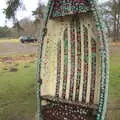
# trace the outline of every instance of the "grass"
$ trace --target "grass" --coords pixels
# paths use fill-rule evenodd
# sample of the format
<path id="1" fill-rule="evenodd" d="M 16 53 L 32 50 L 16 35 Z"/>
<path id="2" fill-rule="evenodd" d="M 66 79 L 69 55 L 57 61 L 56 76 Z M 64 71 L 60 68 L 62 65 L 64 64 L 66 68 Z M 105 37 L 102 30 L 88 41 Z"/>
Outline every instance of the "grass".
<path id="1" fill-rule="evenodd" d="M 109 95 L 110 103 L 111 101 L 114 102 L 112 101 L 117 102 L 117 100 L 120 104 L 120 56 L 113 56 L 109 59 L 111 59 L 110 64 L 110 78 L 109 91 Z"/>
<path id="2" fill-rule="evenodd" d="M 0 43 L 3 43 L 8 42 L 6 43 L 10 42 L 15 43 L 19 43 L 19 39 L 12 39 L 2 38 L 4 39 L 0 38 Z"/>
<path id="3" fill-rule="evenodd" d="M 2 69 L 0 71 L 0 120 L 35 120 L 36 105 L 35 86 L 35 64 L 33 63 L 27 63 L 23 62 L 25 63 L 19 63 L 18 67 L 17 65 L 18 71 L 16 72 L 9 72 Z M 109 106 L 113 108 L 115 107 L 119 107 L 120 103 L 120 55 L 119 51 L 111 55 L 110 60 L 110 73 L 109 92 Z M 106 120 L 120 120 L 120 110 L 118 109 L 109 109 L 108 112 L 108 119 Z M 10 64 L 12 65 L 7 65 L 2 63 L 0 64 L 0 68 L 8 67 L 12 66 L 16 67 L 14 63 Z M 29 68 L 24 68 L 25 65 L 29 65 Z"/>
<path id="4" fill-rule="evenodd" d="M 119 49 L 120 51 L 120 46 L 112 48 L 112 55 L 110 57 L 110 74 L 109 89 L 109 98 L 108 101 L 110 110 L 109 108 L 108 110 L 108 119 L 106 120 L 120 120 L 120 56 Z M 117 48 L 117 52 L 116 50 Z"/>
<path id="5" fill-rule="evenodd" d="M 32 63 L 29 64 L 29 68 L 25 68 L 23 67 L 27 64 L 26 63 L 22 63 L 17 66 L 18 67 L 18 71 L 16 72 L 9 72 L 4 70 L 0 70 L 0 120 L 34 120 L 35 116 L 35 80 L 35 65 Z"/>

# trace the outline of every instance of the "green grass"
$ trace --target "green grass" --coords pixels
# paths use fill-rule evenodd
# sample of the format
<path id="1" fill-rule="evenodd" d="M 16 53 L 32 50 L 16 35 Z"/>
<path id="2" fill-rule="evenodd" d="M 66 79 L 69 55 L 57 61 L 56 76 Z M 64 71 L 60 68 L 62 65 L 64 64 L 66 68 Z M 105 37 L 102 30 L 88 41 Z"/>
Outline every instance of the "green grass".
<path id="1" fill-rule="evenodd" d="M 110 60 L 110 74 L 109 89 L 109 96 L 108 101 L 110 109 L 108 109 L 108 119 L 106 120 L 120 120 L 120 55 L 119 51 L 117 52 L 115 52 L 111 55 Z"/>
<path id="2" fill-rule="evenodd" d="M 119 102 L 120 105 L 120 56 L 112 56 L 110 59 L 110 75 L 109 90 L 109 96 L 110 102 L 116 102 L 114 103 Z"/>
<path id="3" fill-rule="evenodd" d="M 2 38 L 4 39 L 0 38 L 0 43 L 10 42 L 15 43 L 19 43 L 19 39 L 12 39 Z"/>
<path id="4" fill-rule="evenodd" d="M 16 72 L 8 72 L 1 70 L 0 73 L 0 120 L 33 120 L 35 117 L 35 98 L 35 65 L 32 63 L 28 64 L 31 66 L 28 68 L 24 68 L 25 63 L 23 63 L 18 66 L 18 71 Z"/>

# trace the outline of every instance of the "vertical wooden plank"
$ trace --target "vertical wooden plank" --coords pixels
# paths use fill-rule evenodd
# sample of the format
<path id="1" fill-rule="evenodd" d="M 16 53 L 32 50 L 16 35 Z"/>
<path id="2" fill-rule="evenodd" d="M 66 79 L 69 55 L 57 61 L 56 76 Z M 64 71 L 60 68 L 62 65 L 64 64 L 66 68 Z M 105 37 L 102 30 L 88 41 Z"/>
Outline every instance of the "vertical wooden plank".
<path id="1" fill-rule="evenodd" d="M 76 85 L 77 79 L 77 66 L 78 62 L 77 51 L 77 36 L 78 38 L 77 33 L 77 26 L 79 26 L 78 22 L 79 20 L 80 19 L 76 16 L 74 25 L 75 27 L 75 69 L 74 82 L 73 95 L 73 101 L 75 101 L 76 91 L 76 89 L 77 85 L 76 87 L 77 83 Z"/>
<path id="2" fill-rule="evenodd" d="M 56 81 L 56 97 L 59 97 L 59 93 L 60 85 L 61 71 L 61 41 L 59 41 L 57 47 L 57 74 L 56 78 L 57 76 Z"/>
<path id="3" fill-rule="evenodd" d="M 80 22 L 81 20 L 81 76 L 80 85 L 80 89 L 79 94 L 80 92 L 79 97 L 79 101 L 82 101 L 82 94 L 83 90 L 84 76 L 84 34 L 83 29 L 84 31 L 83 26 L 83 21 L 85 20 L 81 19 Z"/>
<path id="4" fill-rule="evenodd" d="M 64 32 L 64 39 L 63 37 L 64 41 L 64 68 L 63 79 L 63 83 L 62 94 L 62 98 L 65 99 L 66 95 L 67 79 L 68 71 L 68 29 L 66 28 Z"/>
<path id="5" fill-rule="evenodd" d="M 101 74 L 101 68 L 100 55 L 100 48 L 99 43 L 100 42 L 96 41 L 96 49 L 97 47 L 96 52 L 96 78 L 95 87 L 95 91 L 94 104 L 99 104 L 100 88 Z"/>
<path id="6" fill-rule="evenodd" d="M 96 76 L 96 42 L 92 37 L 91 43 L 92 49 L 91 47 L 92 51 L 92 61 L 91 65 L 92 63 L 91 68 L 91 83 L 90 96 L 90 103 L 92 103 L 93 105 L 94 101 L 95 88 Z"/>
<path id="7" fill-rule="evenodd" d="M 71 100 L 72 102 L 73 96 L 74 84 L 75 70 L 75 24 L 73 23 L 75 23 L 74 19 L 73 19 L 70 26 L 72 27 L 70 27 L 71 29 L 71 71 L 70 84 L 70 89 L 69 100 Z"/>
<path id="8" fill-rule="evenodd" d="M 61 30 L 63 33 L 62 35 L 61 33 L 62 38 L 61 36 L 61 74 L 60 87 L 60 92 L 59 90 L 60 94 L 59 92 L 59 97 L 62 98 L 62 95 L 63 83 L 64 69 L 64 39 L 63 38 L 64 32 L 65 31 Z M 63 27 L 64 27 L 64 26 L 63 25 Z M 62 27 L 62 29 L 63 29 L 63 28 Z"/>
<path id="9" fill-rule="evenodd" d="M 87 90 L 88 74 L 88 30 L 86 26 L 84 25 L 83 25 L 84 39 L 84 79 L 83 83 L 84 81 L 83 85 L 82 98 L 82 102 L 86 103 L 84 102 L 86 102 Z"/>
<path id="10" fill-rule="evenodd" d="M 75 97 L 75 101 L 79 101 L 79 96 L 80 88 L 81 74 L 81 25 L 79 17 L 76 22 L 76 26 L 77 38 L 77 51 L 76 49 L 77 55 L 76 53 L 77 59 L 77 75 L 76 84 Z"/>
<path id="11" fill-rule="evenodd" d="M 92 60 L 91 55 L 92 57 L 91 52 L 91 38 L 92 34 L 91 29 L 90 19 L 88 17 L 87 27 L 88 25 L 88 79 L 87 86 L 87 90 L 86 103 L 89 103 L 90 101 L 90 96 L 91 82 L 91 58 Z"/>
<path id="12" fill-rule="evenodd" d="M 69 95 L 70 91 L 69 92 L 70 87 L 70 83 L 71 69 L 71 44 L 70 37 L 71 39 L 70 28 L 70 24 L 68 22 L 68 71 L 67 84 L 66 97 L 67 101 L 69 99 Z"/>

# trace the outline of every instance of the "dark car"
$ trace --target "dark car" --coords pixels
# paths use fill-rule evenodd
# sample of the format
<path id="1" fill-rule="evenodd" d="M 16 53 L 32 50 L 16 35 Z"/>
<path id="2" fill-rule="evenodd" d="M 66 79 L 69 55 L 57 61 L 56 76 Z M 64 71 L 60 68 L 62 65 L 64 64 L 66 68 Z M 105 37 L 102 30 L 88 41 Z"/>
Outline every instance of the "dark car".
<path id="1" fill-rule="evenodd" d="M 32 43 L 37 41 L 37 39 L 33 37 L 29 36 L 22 36 L 18 39 L 20 39 L 21 43 L 31 43 L 32 41 Z"/>

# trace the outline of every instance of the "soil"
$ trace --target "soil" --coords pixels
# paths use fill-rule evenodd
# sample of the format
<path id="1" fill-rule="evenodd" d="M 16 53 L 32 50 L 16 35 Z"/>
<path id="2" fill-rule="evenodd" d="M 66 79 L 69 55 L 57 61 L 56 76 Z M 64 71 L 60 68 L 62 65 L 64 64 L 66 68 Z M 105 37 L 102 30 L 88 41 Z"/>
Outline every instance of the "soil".
<path id="1" fill-rule="evenodd" d="M 29 44 L 15 43 L 8 43 L 10 42 L 6 43 L 7 42 L 3 43 L 0 43 L 0 62 L 5 63 L 12 64 L 14 62 L 18 62 L 16 63 L 23 62 L 31 62 L 35 60 L 36 59 L 37 47 L 37 46 L 33 44 Z"/>
<path id="2" fill-rule="evenodd" d="M 37 50 L 37 46 L 36 46 L 32 44 L 28 44 L 16 43 L 12 43 L 6 42 L 4 43 L 0 43 L 0 56 L 10 56 L 14 55 L 27 54 L 35 54 Z"/>

